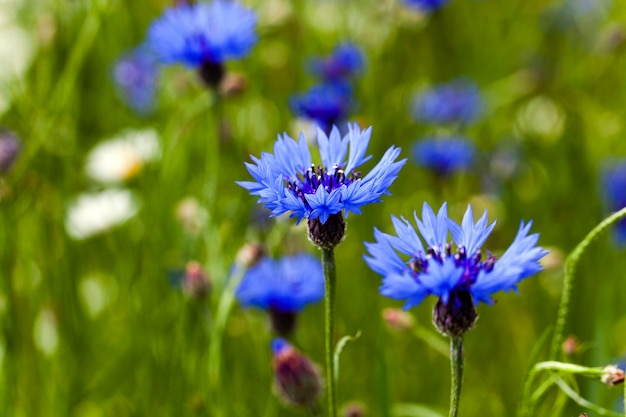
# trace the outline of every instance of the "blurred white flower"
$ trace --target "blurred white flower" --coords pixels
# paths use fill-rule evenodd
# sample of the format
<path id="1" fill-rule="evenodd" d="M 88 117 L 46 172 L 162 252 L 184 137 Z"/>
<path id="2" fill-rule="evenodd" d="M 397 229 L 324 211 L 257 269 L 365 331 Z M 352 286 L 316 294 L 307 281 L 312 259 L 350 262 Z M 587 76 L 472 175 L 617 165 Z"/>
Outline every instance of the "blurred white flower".
<path id="1" fill-rule="evenodd" d="M 5 0 L 0 0 L 0 89 L 3 93 L 0 97 L 0 115 L 8 108 L 14 88 L 10 85 L 15 81 L 20 79 L 24 74 L 31 62 L 34 50 L 34 44 L 32 35 L 18 24 L 16 17 L 16 11 L 18 6 L 18 2 Z"/>
<path id="2" fill-rule="evenodd" d="M 73 239 L 84 239 L 127 221 L 137 213 L 139 206 L 138 198 L 131 191 L 123 189 L 109 189 L 95 193 L 86 193 L 79 195 L 72 205 L 68 209 L 65 226 L 68 233 Z"/>
<path id="3" fill-rule="evenodd" d="M 160 147 L 158 135 L 154 129 L 126 131 L 113 139 L 102 142 L 94 147 L 87 156 L 86 173 L 91 179 L 104 183 L 112 183 L 121 182 L 130 178 L 137 174 L 145 163 L 156 160 L 160 157 Z"/>

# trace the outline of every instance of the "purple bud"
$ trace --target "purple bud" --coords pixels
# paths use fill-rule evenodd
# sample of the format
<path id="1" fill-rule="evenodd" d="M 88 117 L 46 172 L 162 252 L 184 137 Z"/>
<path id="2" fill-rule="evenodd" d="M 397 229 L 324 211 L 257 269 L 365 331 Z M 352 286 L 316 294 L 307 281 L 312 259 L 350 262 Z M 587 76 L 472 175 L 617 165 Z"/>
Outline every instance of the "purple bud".
<path id="1" fill-rule="evenodd" d="M 3 174 L 7 173 L 11 168 L 22 148 L 22 143 L 15 134 L 7 131 L 0 131 L 0 173 Z"/>
<path id="2" fill-rule="evenodd" d="M 320 372 L 317 366 L 304 355 L 283 339 L 277 338 L 272 341 L 273 360 L 272 364 L 274 372 L 274 385 L 277 396 L 285 403 L 289 405 L 300 406 L 313 406 L 317 401 L 321 393 L 323 384 Z"/>

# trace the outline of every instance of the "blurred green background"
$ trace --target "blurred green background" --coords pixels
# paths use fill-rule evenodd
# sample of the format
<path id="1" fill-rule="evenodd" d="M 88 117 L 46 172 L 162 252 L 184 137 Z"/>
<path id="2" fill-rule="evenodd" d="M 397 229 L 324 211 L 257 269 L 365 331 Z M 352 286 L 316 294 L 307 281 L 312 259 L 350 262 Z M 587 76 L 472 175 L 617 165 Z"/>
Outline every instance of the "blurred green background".
<path id="1" fill-rule="evenodd" d="M 626 3 L 620 1 L 454 0 L 432 16 L 412 12 L 394 0 L 246 0 L 257 12 L 259 41 L 248 57 L 227 67 L 247 77 L 246 90 L 222 101 L 220 112 L 193 72 L 181 67 L 166 68 L 160 78 L 155 112 L 142 118 L 126 108 L 111 82 L 111 67 L 117 58 L 143 41 L 148 26 L 170 2 L 145 0 L 0 0 L 0 126 L 18 134 L 24 146 L 12 169 L 0 177 L 0 362 L 2 369 L 0 403 L 2 416 L 306 416 L 305 411 L 283 407 L 272 394 L 270 331 L 266 314 L 233 306 L 221 345 L 220 380 L 213 384 L 209 377 L 210 333 L 236 252 L 247 242 L 264 242 L 274 256 L 301 251 L 316 252 L 306 240 L 306 230 L 288 219 L 264 221 L 255 200 L 233 181 L 250 179 L 243 162 L 271 148 L 278 132 L 296 136 L 301 125 L 288 110 L 289 95 L 307 89 L 313 81 L 304 68 L 308 56 L 328 54 L 338 42 L 349 40 L 362 47 L 368 64 L 354 87 L 358 105 L 352 119 L 374 128 L 369 150 L 376 160 L 392 144 L 402 147 L 406 158 L 413 141 L 437 130 L 411 120 L 409 107 L 416 90 L 465 75 L 479 85 L 487 103 L 481 121 L 462 130 L 478 147 L 481 159 L 474 170 L 444 180 L 408 162 L 383 203 L 365 207 L 361 216 L 349 216 L 347 240 L 337 248 L 337 335 L 363 334 L 342 353 L 338 402 L 362 401 L 371 416 L 437 415 L 401 412 L 396 404 L 421 404 L 445 414 L 449 393 L 449 360 L 410 332 L 391 331 L 382 320 L 381 309 L 402 304 L 379 296 L 380 277 L 365 266 L 363 241 L 373 241 L 373 226 L 391 232 L 390 214 L 409 216 L 426 202 L 435 207 L 448 200 L 451 217 L 459 220 L 468 202 L 499 222 L 486 245 L 498 254 L 512 241 L 521 219 L 534 220 L 533 231 L 542 234 L 539 243 L 553 251 L 543 273 L 520 284 L 520 294 L 498 294 L 496 306 L 479 306 L 480 321 L 466 339 L 466 374 L 460 409 L 463 416 L 514 416 L 534 347 L 538 346 L 537 360 L 547 359 L 547 345 L 537 343 L 554 325 L 561 290 L 563 257 L 608 213 L 601 197 L 600 169 L 607 156 L 625 157 L 626 75 Z M 626 353 L 625 254 L 608 234 L 592 245 L 581 262 L 566 334 L 575 334 L 583 346 L 569 361 L 591 366 L 609 364 Z M 95 145 L 130 130 L 152 129 L 158 137 L 158 156 L 112 187 L 90 179 L 84 172 L 88 153 Z M 68 213 L 79 195 L 111 188 L 130 190 L 136 214 L 122 224 L 85 238 L 73 238 L 66 229 Z M 294 343 L 320 365 L 323 361 L 323 305 L 308 307 L 302 315 Z M 193 259 L 203 264 L 214 287 L 208 299 L 187 298 L 170 277 Z M 519 158 L 514 174 L 486 188 L 497 169 L 490 155 L 499 148 L 514 149 Z M 621 393 L 590 380 L 579 380 L 582 396 L 611 409 Z M 558 390 L 552 388 L 537 415 L 576 416 L 584 409 L 568 401 L 560 412 L 552 409 Z M 432 299 L 411 311 L 419 325 L 430 330 Z"/>

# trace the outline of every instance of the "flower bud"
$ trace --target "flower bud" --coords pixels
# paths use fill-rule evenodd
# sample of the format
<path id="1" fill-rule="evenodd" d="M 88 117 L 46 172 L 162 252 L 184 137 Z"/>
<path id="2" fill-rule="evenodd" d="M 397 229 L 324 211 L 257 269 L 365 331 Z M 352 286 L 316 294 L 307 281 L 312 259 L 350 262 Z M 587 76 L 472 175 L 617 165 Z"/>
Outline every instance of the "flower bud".
<path id="1" fill-rule="evenodd" d="M 434 324 L 441 333 L 448 336 L 460 336 L 472 329 L 478 317 L 473 302 L 471 294 L 468 291 L 460 290 L 450 292 L 448 302 L 444 303 L 440 297 L 434 308 L 433 315 Z"/>
<path id="2" fill-rule="evenodd" d="M 615 386 L 624 383 L 625 375 L 624 371 L 615 365 L 608 365 L 603 368 L 604 373 L 601 378 L 601 381 L 605 384 L 609 386 Z"/>
<path id="3" fill-rule="evenodd" d="M 283 339 L 279 338 L 273 340 L 272 345 L 273 357 L 274 385 L 277 396 L 285 403 L 289 405 L 300 406 L 311 406 L 315 404 L 321 393 L 323 384 L 320 372 L 317 366 L 304 355 Z"/>
<path id="4" fill-rule="evenodd" d="M 387 325 L 392 329 L 398 331 L 405 331 L 413 327 L 414 323 L 413 315 L 399 309 L 393 308 L 387 308 L 382 311 L 383 318 Z"/>
<path id="5" fill-rule="evenodd" d="M 21 150 L 22 146 L 21 142 L 15 134 L 7 131 L 0 131 L 0 174 L 5 174 L 10 170 Z"/>
<path id="6" fill-rule="evenodd" d="M 237 264 L 242 266 L 246 268 L 250 268 L 256 265 L 261 259 L 267 255 L 267 248 L 263 244 L 256 242 L 246 243 L 238 252 L 236 256 L 236 260 Z"/>
<path id="7" fill-rule="evenodd" d="M 203 298 L 208 295 L 211 289 L 211 283 L 206 273 L 202 267 L 198 262 L 192 261 L 186 264 L 186 266 L 183 284 L 183 291 L 191 298 Z"/>
<path id="8" fill-rule="evenodd" d="M 341 409 L 340 414 L 341 417 L 361 417 L 365 416 L 365 407 L 361 403 L 357 402 L 353 402 L 346 405 Z"/>
<path id="9" fill-rule="evenodd" d="M 330 215 L 324 224 L 321 223 L 320 218 L 308 219 L 308 236 L 311 242 L 322 249 L 331 249 L 338 245 L 345 238 L 346 224 L 341 212 L 336 214 Z"/>
<path id="10" fill-rule="evenodd" d="M 245 75 L 241 74 L 231 73 L 227 73 L 219 85 L 219 91 L 222 96 L 228 97 L 237 95 L 243 92 L 246 88 L 248 83 Z"/>
<path id="11" fill-rule="evenodd" d="M 580 344 L 578 340 L 575 336 L 569 336 L 563 341 L 562 348 L 563 353 L 567 356 L 572 356 L 579 352 L 580 350 Z"/>

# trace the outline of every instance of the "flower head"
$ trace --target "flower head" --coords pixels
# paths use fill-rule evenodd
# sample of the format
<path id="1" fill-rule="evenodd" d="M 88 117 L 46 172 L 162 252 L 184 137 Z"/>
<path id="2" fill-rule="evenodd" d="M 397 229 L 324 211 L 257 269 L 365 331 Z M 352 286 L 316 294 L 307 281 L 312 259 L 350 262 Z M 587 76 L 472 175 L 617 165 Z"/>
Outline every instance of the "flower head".
<path id="1" fill-rule="evenodd" d="M 414 143 L 411 149 L 412 160 L 418 165 L 428 168 L 441 175 L 448 175 L 454 172 L 468 169 L 472 166 L 474 159 L 475 149 L 474 145 L 463 137 L 448 137 L 444 138 L 427 138 Z"/>
<path id="2" fill-rule="evenodd" d="M 248 307 L 252 306 L 267 310 L 273 309 L 285 312 L 298 313 L 308 304 L 320 301 L 324 296 L 324 278 L 321 263 L 317 258 L 307 254 L 301 254 L 293 256 L 288 256 L 276 261 L 270 258 L 265 258 L 246 272 L 236 292 L 236 296 L 242 306 Z"/>
<path id="3" fill-rule="evenodd" d="M 301 406 L 311 406 L 315 404 L 321 393 L 323 386 L 323 381 L 319 369 L 310 359 L 291 345 L 285 340 L 281 338 L 277 338 L 272 341 L 272 348 L 273 356 L 272 365 L 274 372 L 274 386 L 276 393 L 281 400 L 288 405 Z"/>
<path id="4" fill-rule="evenodd" d="M 437 10 L 447 3 L 448 0 L 403 0 L 403 3 L 408 6 L 423 12 L 432 12 Z"/>
<path id="5" fill-rule="evenodd" d="M 429 294 L 439 298 L 435 318 L 443 332 L 447 334 L 461 333 L 469 329 L 475 320 L 473 302 L 493 303 L 491 296 L 494 292 L 515 290 L 520 281 L 542 270 L 538 261 L 548 253 L 536 245 L 539 234 L 528 234 L 532 223 L 521 223 L 518 233 L 510 247 L 498 258 L 489 252 L 484 253 L 480 250 L 496 223 L 488 224 L 486 211 L 478 221 L 474 222 L 472 209 L 469 205 L 460 226 L 447 217 L 447 204 L 444 204 L 436 215 L 428 204 L 424 203 L 421 220 L 415 215 L 415 220 L 422 239 L 407 219 L 391 217 L 397 236 L 390 235 L 375 229 L 374 234 L 377 242 L 365 244 L 370 255 L 364 258 L 372 270 L 383 276 L 381 294 L 394 299 L 406 299 L 405 310 L 419 304 Z M 448 241 L 448 232 L 452 237 L 454 244 Z M 458 327 L 461 321 L 462 328 Z"/>
<path id="6" fill-rule="evenodd" d="M 292 255 L 276 261 L 266 257 L 246 272 L 236 292 L 236 296 L 242 306 L 247 307 L 253 306 L 269 311 L 272 321 L 272 326 L 275 332 L 286 336 L 294 330 L 297 314 L 308 304 L 320 301 L 324 296 L 324 278 L 321 264 L 318 259 L 306 254 Z"/>
<path id="7" fill-rule="evenodd" d="M 606 202 L 609 211 L 618 211 L 626 206 L 626 194 L 624 191 L 626 188 L 626 160 L 614 161 L 609 163 L 604 167 L 602 177 L 602 184 L 603 196 Z M 618 244 L 622 245 L 626 245 L 626 219 L 622 219 L 615 224 L 615 237 Z"/>
<path id="8" fill-rule="evenodd" d="M 159 74 L 159 66 L 155 55 L 147 46 L 143 45 L 128 53 L 125 54 L 116 61 L 112 70 L 112 77 L 118 93 L 124 102 L 132 109 L 141 114 L 149 114 L 153 109 L 157 82 Z"/>
<path id="9" fill-rule="evenodd" d="M 312 60 L 311 65 L 311 71 L 322 79 L 330 82 L 337 81 L 341 81 L 351 77 L 359 73 L 363 70 L 364 62 L 363 52 L 355 45 L 351 43 L 342 43 L 336 47 L 329 56 Z"/>
<path id="10" fill-rule="evenodd" d="M 210 3 L 198 3 L 190 4 L 182 3 L 165 11 L 164 15 L 152 24 L 148 33 L 148 44 L 158 55 L 164 64 L 182 63 L 191 68 L 196 68 L 208 62 L 221 63 L 229 59 L 238 59 L 245 56 L 257 40 L 255 32 L 256 17 L 254 12 L 235 1 L 225 0 L 215 0 Z"/>
<path id="11" fill-rule="evenodd" d="M 111 183 L 122 182 L 136 175 L 146 163 L 157 160 L 161 154 L 159 139 L 155 130 L 151 129 L 143 130 L 129 130 L 112 139 L 99 143 L 89 152 L 85 169 L 88 176 L 97 181 L 104 183 Z"/>
<path id="12" fill-rule="evenodd" d="M 418 121 L 422 122 L 440 124 L 468 124 L 475 121 L 480 115 L 482 108 L 482 102 L 479 90 L 476 85 L 467 80 L 459 79 L 446 84 L 442 84 L 424 92 L 417 96 L 413 104 L 413 115 Z"/>
<path id="13" fill-rule="evenodd" d="M 321 164 L 315 165 L 312 160 L 307 141 L 302 132 L 298 142 L 286 135 L 279 136 L 274 147 L 274 154 L 263 153 L 260 158 L 252 157 L 254 163 L 245 163 L 255 181 L 237 183 L 255 195 L 260 196 L 259 202 L 272 211 L 272 216 L 276 216 L 289 212 L 300 221 L 304 218 L 311 220 L 318 219 L 324 225 L 331 216 L 344 212 L 346 216 L 351 212 L 359 214 L 363 205 L 380 201 L 381 196 L 389 193 L 388 188 L 393 182 L 406 159 L 396 161 L 401 149 L 393 146 L 388 149 L 375 167 L 364 178 L 358 168 L 371 159 L 366 153 L 371 134 L 371 127 L 362 131 L 356 123 L 348 125 L 348 133 L 342 137 L 335 126 L 328 136 L 320 130 L 317 137 L 321 158 Z"/>
<path id="14" fill-rule="evenodd" d="M 352 93 L 352 89 L 347 83 L 326 83 L 315 85 L 305 93 L 292 95 L 290 102 L 290 106 L 294 114 L 314 120 L 324 132 L 329 133 L 332 126 L 341 123 L 346 119 L 353 104 Z"/>

